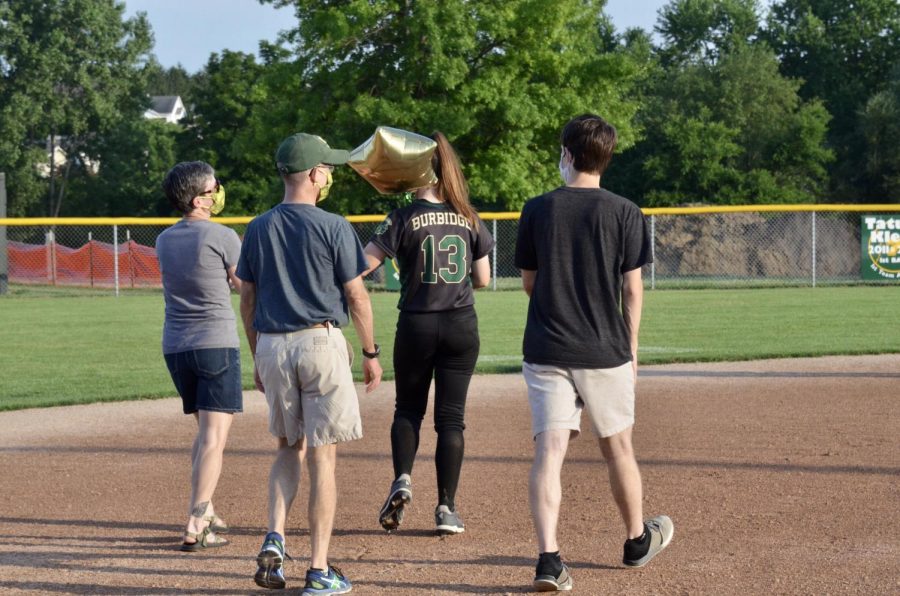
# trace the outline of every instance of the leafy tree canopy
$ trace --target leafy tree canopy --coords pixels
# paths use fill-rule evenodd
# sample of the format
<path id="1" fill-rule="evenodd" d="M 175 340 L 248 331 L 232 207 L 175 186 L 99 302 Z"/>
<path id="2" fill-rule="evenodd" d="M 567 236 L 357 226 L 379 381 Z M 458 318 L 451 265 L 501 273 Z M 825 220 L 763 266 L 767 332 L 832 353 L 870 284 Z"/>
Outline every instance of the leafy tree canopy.
<path id="1" fill-rule="evenodd" d="M 755 3 L 724 0 L 674 2 L 661 16 L 660 30 L 672 32 L 681 29 L 672 25 L 688 20 L 675 9 L 680 7 L 696 16 L 698 6 L 709 8 L 704 14 L 719 16 L 705 21 L 709 29 L 706 33 L 699 27 L 687 29 L 688 42 L 672 36 L 658 54 L 671 57 L 669 66 L 656 72 L 636 121 L 645 135 L 635 148 L 614 161 L 606 182 L 611 188 L 648 205 L 668 205 L 690 203 L 757 203 L 814 201 L 821 196 L 832 154 L 824 146 L 828 115 L 819 101 L 802 102 L 798 94 L 799 82 L 781 77 L 774 53 L 745 34 L 757 29 L 745 22 L 744 33 L 717 47 L 715 39 L 725 40 L 715 32 L 721 23 L 741 20 L 728 15 L 732 9 L 742 16 Z M 700 46 L 694 40 L 707 40 Z"/>
<path id="2" fill-rule="evenodd" d="M 225 50 L 210 57 L 202 76 L 195 77 L 193 92 L 193 112 L 185 123 L 185 128 L 179 139 L 179 152 L 185 160 L 205 160 L 213 166 L 226 188 L 226 204 L 224 214 L 259 213 L 281 198 L 271 157 L 275 149 L 247 142 L 263 133 L 257 124 L 258 112 L 265 112 L 271 108 L 267 99 L 269 91 L 264 82 L 265 66 L 257 62 L 253 55 Z"/>
<path id="3" fill-rule="evenodd" d="M 837 130 L 850 126 L 840 121 L 850 117 L 874 93 L 885 87 L 892 69 L 900 60 L 900 3 L 894 0 L 781 0 L 773 3 L 768 19 L 765 37 L 778 55 L 784 75 L 804 81 L 800 92 L 805 99 L 821 98 L 837 120 L 834 124 Z"/>
<path id="4" fill-rule="evenodd" d="M 211 55 L 204 70 L 192 76 L 179 66 L 164 69 L 151 54 L 153 35 L 144 15 L 125 20 L 122 0 L 0 0 L 0 171 L 6 171 L 10 215 L 139 215 L 172 214 L 158 186 L 166 170 L 178 161 L 202 159 L 213 165 L 227 189 L 226 215 L 261 213 L 281 199 L 282 188 L 273 164 L 273 152 L 283 138 L 299 130 L 320 134 L 335 147 L 352 149 L 365 141 L 380 124 L 427 134 L 441 129 L 458 150 L 475 204 L 483 210 L 516 210 L 530 197 L 558 185 L 559 128 L 571 117 L 586 112 L 598 113 L 617 126 L 621 143 L 602 184 L 643 204 L 900 200 L 900 4 L 895 0 L 671 0 L 660 12 L 655 38 L 638 28 L 619 33 L 604 13 L 605 0 L 510 0 L 503 2 L 383 0 L 259 0 L 293 8 L 296 17 L 276 44 L 261 41 L 258 56 L 225 50 Z M 323 207 L 341 213 L 382 213 L 397 205 L 397 196 L 381 196 L 349 168 L 337 169 L 335 190 Z M 150 95 L 181 95 L 189 116 L 176 126 L 142 119 Z M 50 139 L 66 151 L 49 178 L 48 143 Z"/>
<path id="5" fill-rule="evenodd" d="M 820 98 L 832 116 L 828 139 L 838 158 L 832 171 L 831 196 L 840 201 L 866 201 L 884 200 L 882 179 L 866 163 L 870 138 L 860 117 L 870 99 L 886 89 L 892 69 L 900 65 L 900 2 L 894 0 L 777 0 L 771 7 L 765 37 L 775 50 L 785 75 L 802 81 L 801 96 L 808 99 Z"/>
<path id="6" fill-rule="evenodd" d="M 625 147 L 635 141 L 632 119 L 638 104 L 630 95 L 643 66 L 622 47 L 609 48 L 609 24 L 602 12 L 603 0 L 559 0 L 550 7 L 545 0 L 512 0 L 505 2 L 420 2 L 389 0 L 295 0 L 276 4 L 293 5 L 299 22 L 283 39 L 295 52 L 289 64 L 273 70 L 269 82 L 268 102 L 257 122 L 273 134 L 259 136 L 271 155 L 279 139 L 299 129 L 319 133 L 334 146 L 352 148 L 364 142 L 378 125 L 389 125 L 425 134 L 440 129 L 450 138 L 461 157 L 474 200 L 484 207 L 516 209 L 533 195 L 557 184 L 558 134 L 566 120 L 585 111 L 599 113 L 616 125 Z M 371 188 L 354 175 L 343 173 L 336 179 L 342 187 L 331 207 L 356 212 L 383 211 L 383 206 Z"/>
<path id="7" fill-rule="evenodd" d="M 758 0 L 673 0 L 661 9 L 656 31 L 664 41 L 659 53 L 665 64 L 675 63 L 700 62 L 712 63 L 735 49 L 746 45 L 758 35 L 760 22 L 760 6 Z"/>
<path id="8" fill-rule="evenodd" d="M 123 19 L 124 6 L 111 0 L 1 0 L 0 5 L 0 160 L 0 168 L 8 173 L 10 215 L 59 213 L 70 173 L 92 155 L 92 143 L 124 117 L 134 117 L 141 112 L 145 101 L 142 68 L 152 44 L 150 28 L 143 14 L 128 20 Z M 50 187 L 55 189 L 45 210 L 38 207 L 41 198 L 48 195 L 35 167 L 42 162 L 36 158 L 49 138 L 57 142 L 57 136 L 69 159 L 50 178 Z"/>
<path id="9" fill-rule="evenodd" d="M 866 140 L 865 165 L 866 172 L 872 181 L 873 195 L 878 201 L 889 201 L 900 202 L 900 126 L 900 65 L 894 71 L 892 79 L 886 89 L 877 93 L 870 98 L 861 114 L 862 130 Z"/>
<path id="10" fill-rule="evenodd" d="M 161 183 L 167 171 L 178 161 L 176 140 L 180 130 L 180 126 L 159 120 L 148 120 L 141 117 L 122 120 L 98 140 L 94 147 L 99 166 L 98 174 L 81 176 L 72 180 L 68 198 L 59 215 L 66 216 L 83 216 L 87 214 L 117 217 L 148 217 L 169 216 L 172 211 L 162 191 Z"/>

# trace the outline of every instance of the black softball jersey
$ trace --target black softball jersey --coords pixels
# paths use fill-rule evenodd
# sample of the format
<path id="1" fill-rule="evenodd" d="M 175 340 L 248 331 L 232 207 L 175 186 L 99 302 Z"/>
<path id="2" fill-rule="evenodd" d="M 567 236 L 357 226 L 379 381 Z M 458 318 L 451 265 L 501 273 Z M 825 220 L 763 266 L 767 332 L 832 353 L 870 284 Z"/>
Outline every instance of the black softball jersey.
<path id="1" fill-rule="evenodd" d="M 396 262 L 400 277 L 401 290 L 398 308 L 405 312 L 441 312 L 474 305 L 474 294 L 470 278 L 473 262 L 487 255 L 493 249 L 494 241 L 483 222 L 476 216 L 478 225 L 474 226 L 462 216 L 457 214 L 446 203 L 433 203 L 420 198 L 407 206 L 394 210 L 376 229 L 371 241 Z"/>

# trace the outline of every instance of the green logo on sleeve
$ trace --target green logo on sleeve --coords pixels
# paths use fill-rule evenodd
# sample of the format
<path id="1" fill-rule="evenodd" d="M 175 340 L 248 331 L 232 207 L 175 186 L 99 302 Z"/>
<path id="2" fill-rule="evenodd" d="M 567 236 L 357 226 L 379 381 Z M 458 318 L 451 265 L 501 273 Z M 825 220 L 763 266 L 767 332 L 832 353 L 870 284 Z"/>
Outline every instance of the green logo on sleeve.
<path id="1" fill-rule="evenodd" d="M 385 234 L 392 224 L 392 220 L 388 217 L 380 223 L 379 223 L 374 232 L 376 236 Z"/>

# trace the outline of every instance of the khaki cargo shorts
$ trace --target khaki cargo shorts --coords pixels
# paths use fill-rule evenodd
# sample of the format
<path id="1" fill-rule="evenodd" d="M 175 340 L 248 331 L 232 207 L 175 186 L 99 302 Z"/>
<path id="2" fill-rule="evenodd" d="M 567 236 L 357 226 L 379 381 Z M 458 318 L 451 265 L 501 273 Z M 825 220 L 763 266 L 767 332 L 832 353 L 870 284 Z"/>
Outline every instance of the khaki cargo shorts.
<path id="1" fill-rule="evenodd" d="M 348 345 L 340 329 L 329 325 L 288 333 L 261 333 L 257 342 L 256 363 L 269 407 L 269 431 L 274 436 L 286 439 L 293 446 L 302 435 L 306 437 L 308 446 L 315 447 L 362 438 L 361 422 L 357 392 L 352 378 Z"/>
<path id="2" fill-rule="evenodd" d="M 525 362 L 522 368 L 528 391 L 529 403 L 531 408 L 533 437 L 548 430 L 569 429 L 573 438 L 580 433 L 581 410 L 586 410 L 594 432 L 598 437 L 605 438 L 622 432 L 634 424 L 634 382 L 632 364 L 628 362 L 619 367 L 604 369 L 572 369 L 551 365 L 533 364 Z"/>

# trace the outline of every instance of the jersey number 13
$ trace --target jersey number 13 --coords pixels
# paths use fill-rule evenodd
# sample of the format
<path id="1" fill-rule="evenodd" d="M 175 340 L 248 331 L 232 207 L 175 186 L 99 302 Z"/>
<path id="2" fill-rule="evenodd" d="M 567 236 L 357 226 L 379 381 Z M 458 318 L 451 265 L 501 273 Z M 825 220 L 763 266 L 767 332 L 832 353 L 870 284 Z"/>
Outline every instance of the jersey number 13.
<path id="1" fill-rule="evenodd" d="M 430 284 L 438 283 L 438 277 L 446 283 L 461 283 L 466 277 L 467 272 L 466 263 L 466 242 L 458 235 L 445 235 L 437 244 L 437 252 L 446 253 L 448 267 L 437 267 L 435 248 L 435 239 L 434 235 L 427 235 L 422 243 L 421 250 L 423 254 L 423 263 L 422 282 Z"/>

